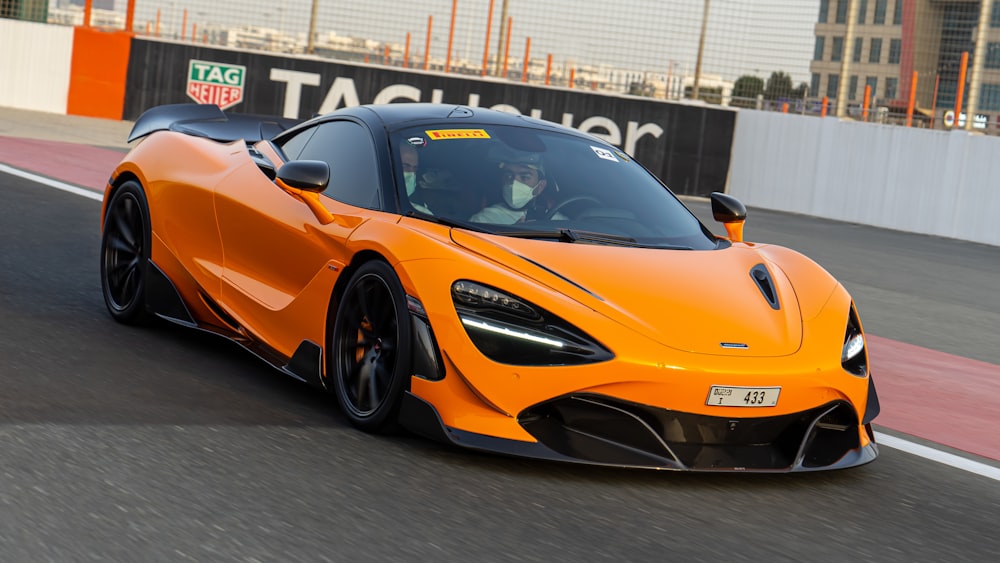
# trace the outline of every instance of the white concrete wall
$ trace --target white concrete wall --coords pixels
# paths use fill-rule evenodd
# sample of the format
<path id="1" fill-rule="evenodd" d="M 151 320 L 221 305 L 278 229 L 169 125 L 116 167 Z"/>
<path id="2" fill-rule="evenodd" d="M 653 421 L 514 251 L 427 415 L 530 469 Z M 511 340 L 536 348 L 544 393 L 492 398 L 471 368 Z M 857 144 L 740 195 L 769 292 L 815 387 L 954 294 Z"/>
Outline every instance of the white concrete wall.
<path id="1" fill-rule="evenodd" d="M 805 214 L 899 230 L 1000 245 L 1000 138 L 958 131 L 944 132 L 757 111 L 739 111 L 735 134 L 728 192 L 741 199 L 746 205 Z"/>
<path id="2" fill-rule="evenodd" d="M 0 98 L 0 106 L 66 114 L 73 39 L 73 28 L 7 19 L 0 19 Z"/>

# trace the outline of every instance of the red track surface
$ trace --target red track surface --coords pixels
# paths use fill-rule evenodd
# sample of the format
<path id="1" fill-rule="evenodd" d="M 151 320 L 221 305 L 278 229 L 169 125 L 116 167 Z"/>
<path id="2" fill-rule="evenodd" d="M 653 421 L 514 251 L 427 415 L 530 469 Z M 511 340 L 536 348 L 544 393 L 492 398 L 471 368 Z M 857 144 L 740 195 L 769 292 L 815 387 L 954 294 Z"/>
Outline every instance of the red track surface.
<path id="1" fill-rule="evenodd" d="M 107 183 L 110 173 L 122 158 L 124 153 L 114 150 L 63 142 L 0 137 L 0 161 L 10 166 L 76 185 L 102 191 Z"/>
<path id="2" fill-rule="evenodd" d="M 1000 459 L 1000 366 L 940 352 L 868 334 L 871 363 L 881 405 L 881 413 L 876 420 L 876 424 L 995 460 Z"/>
<path id="3" fill-rule="evenodd" d="M 876 425 L 908 434 L 991 459 L 1000 459 L 1000 366 L 944 353 L 868 334 L 871 362 L 881 405 L 881 413 L 876 420 Z M 11 166 L 79 186 L 103 191 L 110 172 L 123 156 L 123 152 L 70 143 L 0 137 L 0 161 Z"/>

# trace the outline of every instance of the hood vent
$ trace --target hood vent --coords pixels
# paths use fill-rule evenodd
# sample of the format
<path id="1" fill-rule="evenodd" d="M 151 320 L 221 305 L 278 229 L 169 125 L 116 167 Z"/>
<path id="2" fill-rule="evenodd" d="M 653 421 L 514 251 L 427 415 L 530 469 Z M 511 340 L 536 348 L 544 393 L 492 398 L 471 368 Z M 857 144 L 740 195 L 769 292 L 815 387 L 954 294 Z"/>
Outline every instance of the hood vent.
<path id="1" fill-rule="evenodd" d="M 757 285 L 766 300 L 773 310 L 779 310 L 780 306 L 775 286 L 773 280 L 769 271 L 764 264 L 756 264 L 750 271 L 750 275 Z"/>

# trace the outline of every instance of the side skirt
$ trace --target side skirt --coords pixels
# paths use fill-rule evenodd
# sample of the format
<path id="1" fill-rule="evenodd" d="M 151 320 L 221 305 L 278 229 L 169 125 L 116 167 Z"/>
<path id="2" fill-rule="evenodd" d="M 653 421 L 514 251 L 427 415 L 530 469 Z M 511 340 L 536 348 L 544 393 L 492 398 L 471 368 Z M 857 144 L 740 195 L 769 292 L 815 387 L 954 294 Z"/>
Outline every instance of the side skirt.
<path id="1" fill-rule="evenodd" d="M 263 343 L 247 335 L 241 330 L 235 332 L 211 325 L 199 324 L 193 317 L 173 283 L 155 263 L 149 260 L 146 284 L 147 309 L 161 319 L 186 327 L 221 336 L 234 342 L 283 373 L 295 379 L 326 390 L 322 375 L 322 347 L 309 340 L 303 340 L 289 359 Z"/>

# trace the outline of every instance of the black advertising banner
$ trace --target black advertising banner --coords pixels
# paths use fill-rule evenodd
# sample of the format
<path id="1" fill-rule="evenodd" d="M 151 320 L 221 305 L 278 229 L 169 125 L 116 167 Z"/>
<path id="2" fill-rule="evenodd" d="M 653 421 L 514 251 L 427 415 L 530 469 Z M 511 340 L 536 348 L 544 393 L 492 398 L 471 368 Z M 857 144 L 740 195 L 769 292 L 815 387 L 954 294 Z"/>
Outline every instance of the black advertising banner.
<path id="1" fill-rule="evenodd" d="M 559 123 L 596 135 L 632 154 L 679 194 L 698 195 L 725 190 L 731 153 L 736 112 L 715 106 L 689 105 L 636 97 L 530 85 L 507 81 L 340 62 L 312 57 L 294 57 L 135 38 L 132 43 L 127 79 L 123 119 L 133 120 L 151 106 L 188 102 L 213 103 L 232 112 L 271 115 L 304 119 L 343 107 L 361 104 L 420 101 L 503 109 Z"/>

